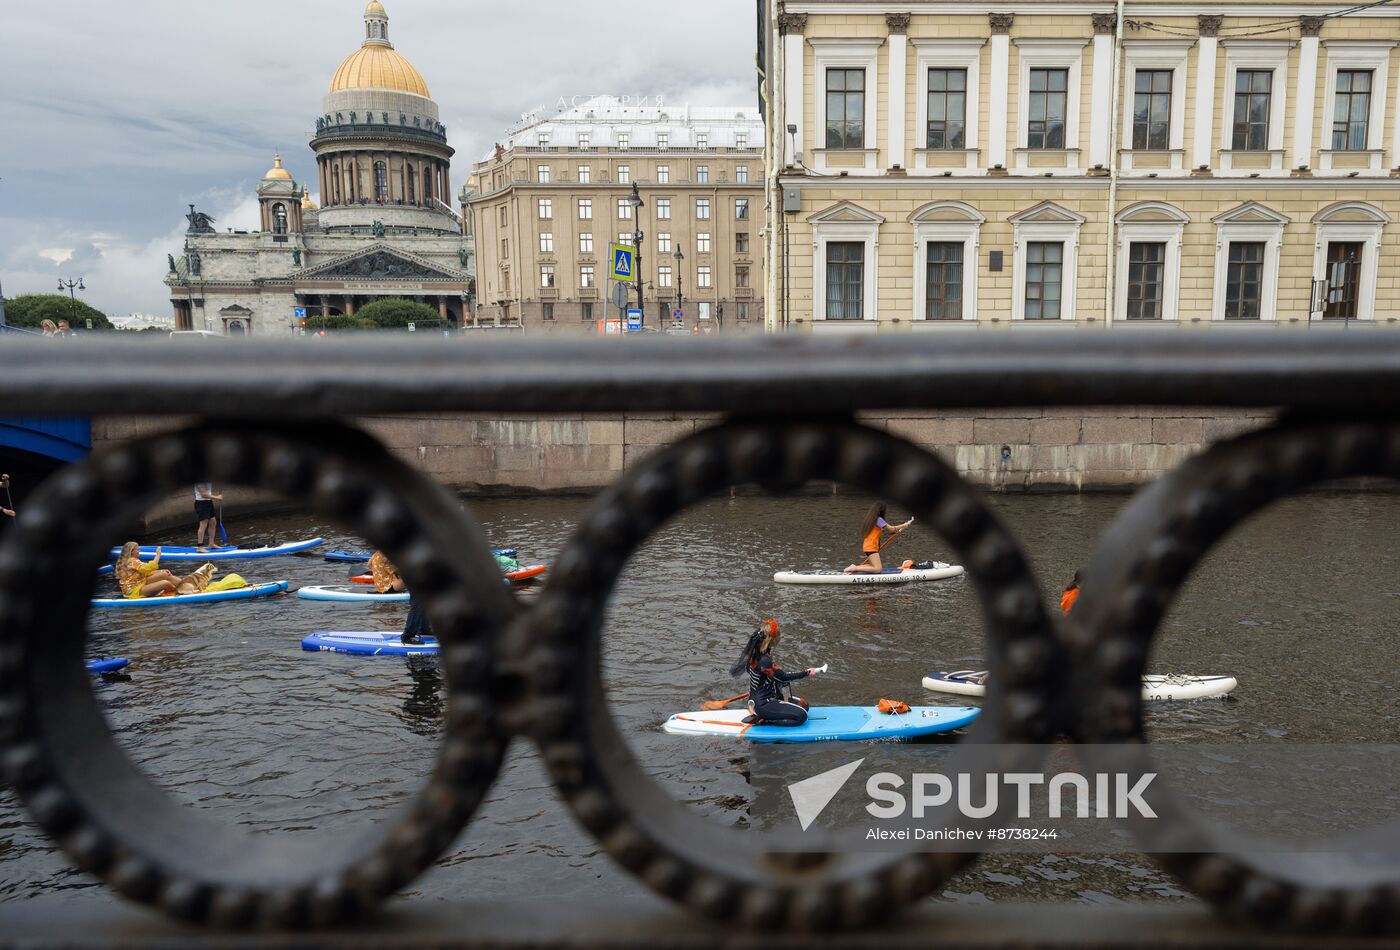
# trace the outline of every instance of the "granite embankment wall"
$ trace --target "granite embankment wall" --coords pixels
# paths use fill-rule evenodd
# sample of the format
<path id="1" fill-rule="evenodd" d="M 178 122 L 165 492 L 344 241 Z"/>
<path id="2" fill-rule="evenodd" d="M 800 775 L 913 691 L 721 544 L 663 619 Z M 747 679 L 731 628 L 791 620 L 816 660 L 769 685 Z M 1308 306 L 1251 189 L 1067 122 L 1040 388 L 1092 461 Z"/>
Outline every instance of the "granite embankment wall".
<path id="1" fill-rule="evenodd" d="M 1084 491 L 1126 489 L 1151 480 L 1209 444 L 1270 423 L 1274 414 L 1264 411 L 1116 407 L 1101 409 L 1020 409 L 870 413 L 861 417 L 865 423 L 908 439 L 938 454 L 970 481 L 993 490 Z M 506 415 L 427 414 L 416 416 L 366 417 L 358 422 L 406 460 L 451 487 L 472 493 L 590 492 L 606 485 L 640 458 L 717 420 L 719 416 L 698 414 L 554 415 Z M 181 420 L 111 417 L 93 421 L 95 447 L 174 428 Z M 193 504 L 176 498 L 151 515 L 151 526 L 187 521 Z M 264 505 L 266 500 L 230 489 L 225 506 L 235 510 Z"/>

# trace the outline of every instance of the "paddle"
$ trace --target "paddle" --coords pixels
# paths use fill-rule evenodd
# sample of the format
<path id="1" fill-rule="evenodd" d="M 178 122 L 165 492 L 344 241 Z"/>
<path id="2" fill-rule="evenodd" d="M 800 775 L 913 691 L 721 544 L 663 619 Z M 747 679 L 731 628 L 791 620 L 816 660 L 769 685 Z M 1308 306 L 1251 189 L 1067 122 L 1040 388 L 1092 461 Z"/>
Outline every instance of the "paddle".
<path id="1" fill-rule="evenodd" d="M 218 503 L 218 521 L 221 539 L 224 546 L 227 546 L 227 537 L 222 509 L 222 500 L 220 499 Z"/>
<path id="2" fill-rule="evenodd" d="M 701 708 L 706 711 L 715 711 L 723 708 L 741 699 L 747 698 L 749 694 L 747 691 L 725 700 L 714 700 L 705 702 Z M 825 664 L 819 668 L 815 668 L 818 673 L 826 673 L 830 664 Z"/>

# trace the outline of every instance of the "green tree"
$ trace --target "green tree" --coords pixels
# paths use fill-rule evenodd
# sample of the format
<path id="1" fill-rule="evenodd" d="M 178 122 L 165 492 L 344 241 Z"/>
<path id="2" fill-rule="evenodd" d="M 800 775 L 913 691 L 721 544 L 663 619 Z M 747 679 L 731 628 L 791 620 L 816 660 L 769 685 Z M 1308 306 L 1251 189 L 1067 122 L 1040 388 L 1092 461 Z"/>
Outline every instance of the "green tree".
<path id="1" fill-rule="evenodd" d="M 437 310 L 429 305 L 403 299 L 382 299 L 357 309 L 355 317 L 366 321 L 379 328 L 394 329 L 401 329 L 412 323 L 422 326 L 438 326 L 442 321 Z"/>
<path id="2" fill-rule="evenodd" d="M 324 317 L 308 317 L 306 323 L 306 329 L 308 333 L 317 333 L 323 329 L 330 331 L 336 331 L 366 329 L 376 329 L 377 325 L 360 317 L 358 313 L 354 316 L 340 315 L 335 315 Z"/>
<path id="3" fill-rule="evenodd" d="M 42 321 L 46 319 L 56 324 L 61 320 L 67 320 L 73 330 L 85 330 L 87 318 L 92 320 L 94 329 L 113 330 L 112 325 L 105 314 L 80 300 L 76 301 L 76 320 L 73 315 L 74 309 L 68 295 L 48 294 L 30 294 L 6 299 L 5 304 L 6 322 L 13 326 L 30 329 L 39 329 Z"/>

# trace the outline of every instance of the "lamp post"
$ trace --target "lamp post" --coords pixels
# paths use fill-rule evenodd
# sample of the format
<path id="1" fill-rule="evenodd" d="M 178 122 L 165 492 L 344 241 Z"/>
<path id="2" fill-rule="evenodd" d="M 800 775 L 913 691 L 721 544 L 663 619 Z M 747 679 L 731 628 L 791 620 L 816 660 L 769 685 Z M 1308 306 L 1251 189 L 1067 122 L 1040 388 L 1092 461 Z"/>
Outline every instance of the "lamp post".
<path id="1" fill-rule="evenodd" d="M 683 313 L 682 296 L 682 265 L 684 257 L 678 243 L 677 244 L 673 256 L 675 261 L 676 281 L 676 310 Z"/>
<path id="2" fill-rule="evenodd" d="M 70 328 L 70 332 L 73 330 L 77 320 L 75 289 L 86 289 L 83 282 L 83 278 L 81 276 L 78 281 L 66 280 L 60 278 L 58 281 L 58 290 L 60 294 L 66 289 L 70 295 L 70 311 L 71 315 Z"/>
<path id="3" fill-rule="evenodd" d="M 641 229 L 641 217 L 640 213 L 644 205 L 639 193 L 638 183 L 634 181 L 632 185 L 632 192 L 629 201 L 633 210 L 635 231 L 634 232 L 634 246 L 635 252 L 634 273 L 637 295 L 637 307 L 641 314 L 642 324 L 645 325 L 645 310 L 643 297 L 642 266 L 642 243 L 644 235 Z"/>

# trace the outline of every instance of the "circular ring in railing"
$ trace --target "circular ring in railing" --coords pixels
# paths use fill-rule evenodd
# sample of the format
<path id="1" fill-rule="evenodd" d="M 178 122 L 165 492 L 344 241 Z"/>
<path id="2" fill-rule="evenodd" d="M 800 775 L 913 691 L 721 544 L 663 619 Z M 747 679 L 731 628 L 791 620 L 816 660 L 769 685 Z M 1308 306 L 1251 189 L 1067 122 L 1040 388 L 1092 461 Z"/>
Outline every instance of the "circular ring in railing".
<path id="1" fill-rule="evenodd" d="M 210 425 L 124 444 L 64 469 L 37 490 L 0 552 L 0 775 L 18 791 L 36 822 L 86 871 L 100 877 L 120 893 L 180 918 L 231 927 L 291 927 L 328 925 L 349 921 L 416 877 L 446 849 L 475 809 L 499 768 L 505 744 L 490 703 L 495 635 L 518 609 L 497 578 L 483 531 L 447 491 L 390 456 L 383 446 L 358 430 L 341 427 Z M 441 663 L 447 685 L 446 732 L 426 786 L 410 800 L 355 836 L 290 838 L 250 834 L 179 804 L 134 765 L 113 738 L 82 665 L 96 566 L 121 530 L 158 499 L 205 478 L 275 491 L 349 527 L 393 558 L 442 642 Z"/>
<path id="2" fill-rule="evenodd" d="M 1141 745 L 1145 738 L 1141 684 L 1153 638 L 1174 597 L 1193 570 L 1231 529 L 1269 504 L 1331 480 L 1368 476 L 1400 478 L 1400 422 L 1384 420 L 1329 424 L 1298 418 L 1215 446 L 1185 462 L 1139 494 L 1106 531 L 1084 573 L 1084 591 L 1069 632 L 1078 694 L 1096 697 L 1095 703 L 1079 703 L 1075 739 L 1085 743 L 1128 743 L 1123 755 L 1113 754 L 1110 760 L 1139 774 L 1151 771 L 1152 745 Z M 1325 854 L 1325 868 L 1306 854 L 1291 855 L 1286 863 L 1240 852 L 1232 832 L 1214 827 L 1179 795 L 1159 783 L 1143 796 L 1159 818 L 1133 822 L 1138 842 L 1186 885 L 1229 916 L 1266 927 L 1340 933 L 1400 931 L 1400 885 L 1393 868 L 1338 854 Z"/>
<path id="3" fill-rule="evenodd" d="M 532 616 L 516 624 L 503 650 L 502 673 L 515 684 L 503 689 L 542 748 L 545 761 L 576 816 L 618 861 L 653 889 L 702 914 L 751 926 L 778 925 L 807 931 L 870 924 L 926 895 L 976 856 L 909 851 L 896 855 L 846 852 L 778 854 L 762 832 L 720 827 L 672 800 L 641 768 L 610 715 L 600 671 L 605 608 L 625 562 L 663 522 L 706 497 L 747 482 L 782 492 L 819 478 L 844 483 L 898 504 L 938 531 L 966 565 L 984 613 L 988 664 L 999 685 L 988 691 L 982 713 L 946 765 L 953 772 L 965 749 L 1006 749 L 1003 743 L 1043 741 L 1061 732 L 1054 699 L 1061 652 L 1028 565 L 1016 542 L 969 484 L 935 456 L 891 435 L 841 419 L 769 423 L 734 421 L 695 434 L 644 461 L 607 490 L 587 512 Z"/>

